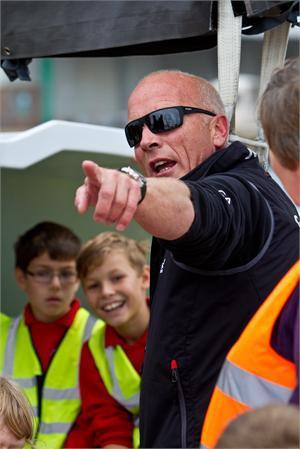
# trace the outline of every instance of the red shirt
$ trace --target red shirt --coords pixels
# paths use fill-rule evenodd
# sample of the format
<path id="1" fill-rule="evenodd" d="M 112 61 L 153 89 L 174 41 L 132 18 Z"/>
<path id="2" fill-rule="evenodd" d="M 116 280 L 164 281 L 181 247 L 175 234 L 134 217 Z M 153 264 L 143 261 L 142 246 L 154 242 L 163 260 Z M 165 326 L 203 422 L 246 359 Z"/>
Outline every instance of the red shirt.
<path id="1" fill-rule="evenodd" d="M 71 304 L 70 310 L 61 318 L 51 323 L 47 323 L 39 321 L 34 317 L 30 304 L 27 304 L 24 311 L 24 319 L 25 323 L 29 328 L 32 341 L 35 350 L 41 363 L 43 373 L 45 373 L 54 354 L 66 332 L 72 324 L 75 317 L 76 313 L 80 307 L 80 302 L 76 299 Z"/>
<path id="2" fill-rule="evenodd" d="M 133 418 L 131 414 L 123 407 L 108 393 L 97 368 L 87 342 L 83 346 L 81 357 L 80 368 L 80 387 L 82 403 L 82 412 L 69 434 L 66 442 L 64 446 L 68 448 L 103 447 L 109 444 L 115 444 L 132 447 Z M 133 344 L 129 345 L 122 338 L 111 326 L 107 325 L 105 337 L 105 346 L 113 346 L 120 345 L 123 349 L 138 373 L 141 373 L 142 363 L 144 358 L 144 354 L 147 332 L 137 341 Z"/>

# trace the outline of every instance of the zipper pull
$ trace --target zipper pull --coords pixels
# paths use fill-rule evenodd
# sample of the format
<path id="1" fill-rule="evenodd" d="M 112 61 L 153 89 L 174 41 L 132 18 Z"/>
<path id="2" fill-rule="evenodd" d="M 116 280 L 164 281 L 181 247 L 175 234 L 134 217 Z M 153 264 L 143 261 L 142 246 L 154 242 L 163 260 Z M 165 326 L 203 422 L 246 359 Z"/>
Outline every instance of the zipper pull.
<path id="1" fill-rule="evenodd" d="M 177 371 L 178 367 L 177 362 L 174 358 L 172 361 L 171 359 L 171 381 L 172 383 L 176 383 L 178 380 L 178 375 Z"/>

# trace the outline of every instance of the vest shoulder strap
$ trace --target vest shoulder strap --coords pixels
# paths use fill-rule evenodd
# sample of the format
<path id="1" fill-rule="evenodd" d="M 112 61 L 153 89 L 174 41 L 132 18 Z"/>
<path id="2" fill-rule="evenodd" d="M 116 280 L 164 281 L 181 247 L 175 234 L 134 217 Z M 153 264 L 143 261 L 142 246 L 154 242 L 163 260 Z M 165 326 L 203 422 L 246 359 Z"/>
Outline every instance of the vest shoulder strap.
<path id="1" fill-rule="evenodd" d="M 106 326 L 104 323 L 92 336 L 89 341 L 89 347 L 94 358 L 95 362 L 106 388 L 110 395 L 114 397 L 118 402 L 130 411 L 135 414 L 138 412 L 140 385 L 141 380 L 139 375 L 124 351 L 121 346 L 118 345 L 114 347 L 105 347 L 105 332 Z"/>

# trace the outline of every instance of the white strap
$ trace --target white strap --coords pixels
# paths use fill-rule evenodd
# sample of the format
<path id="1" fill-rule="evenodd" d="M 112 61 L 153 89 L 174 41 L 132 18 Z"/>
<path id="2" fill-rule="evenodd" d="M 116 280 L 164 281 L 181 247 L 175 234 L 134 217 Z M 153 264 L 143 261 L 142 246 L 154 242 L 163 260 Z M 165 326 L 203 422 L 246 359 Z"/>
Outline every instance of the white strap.
<path id="1" fill-rule="evenodd" d="M 264 140 L 262 128 L 258 122 L 258 135 L 256 140 L 244 139 L 234 135 L 234 116 L 238 95 L 238 89 L 240 65 L 241 42 L 242 16 L 234 17 L 231 0 L 219 0 L 218 3 L 218 70 L 219 92 L 225 106 L 225 110 L 228 118 L 231 124 L 230 129 L 232 133 L 230 136 L 230 142 L 238 139 L 249 145 L 257 147 L 261 162 L 266 169 L 268 166 L 268 147 Z M 289 33 L 290 23 L 286 21 L 280 25 L 273 28 L 264 33 L 264 37 L 261 68 L 259 96 L 262 94 L 269 80 L 274 69 L 283 65 L 285 59 Z"/>
<path id="2" fill-rule="evenodd" d="M 260 80 L 259 97 L 264 91 L 266 86 L 270 79 L 271 75 L 273 71 L 276 67 L 283 67 L 286 55 L 288 40 L 290 27 L 290 23 L 286 21 L 280 25 L 277 26 L 269 30 L 264 33 L 264 37 L 261 67 Z"/>
<path id="3" fill-rule="evenodd" d="M 259 98 L 263 93 L 271 77 L 272 73 L 276 67 L 283 67 L 286 55 L 287 46 L 290 27 L 290 23 L 286 21 L 280 25 L 265 32 L 264 37 L 262 55 L 261 70 L 260 77 Z M 258 140 L 264 140 L 263 131 L 260 123 L 258 123 Z"/>
<path id="4" fill-rule="evenodd" d="M 238 95 L 238 88 L 240 65 L 241 41 L 241 36 L 242 16 L 234 17 L 231 2 L 231 0 L 218 0 L 218 34 L 217 32 L 218 41 L 217 49 L 218 53 L 218 70 L 219 92 L 225 106 L 225 108 L 228 119 L 231 123 L 232 127 L 234 126 L 234 113 Z"/>
<path id="5" fill-rule="evenodd" d="M 258 98 L 260 98 L 264 91 L 271 77 L 272 73 L 276 67 L 283 67 L 285 59 L 288 41 L 290 27 L 290 23 L 286 21 L 280 25 L 269 30 L 264 33 L 260 79 L 259 93 Z M 269 149 L 267 145 L 262 153 L 262 163 L 265 169 L 267 169 L 269 164 Z M 257 119 L 257 140 L 260 142 L 264 142 L 264 133 L 259 119 Z"/>

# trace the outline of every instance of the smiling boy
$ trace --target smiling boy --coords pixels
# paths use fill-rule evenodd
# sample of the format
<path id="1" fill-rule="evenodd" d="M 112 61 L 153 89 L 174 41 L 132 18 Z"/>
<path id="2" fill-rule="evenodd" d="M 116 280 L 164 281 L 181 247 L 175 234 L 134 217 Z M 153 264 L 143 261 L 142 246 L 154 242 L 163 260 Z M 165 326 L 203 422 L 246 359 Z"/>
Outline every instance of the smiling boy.
<path id="1" fill-rule="evenodd" d="M 140 377 L 149 320 L 149 310 L 146 298 L 146 291 L 149 286 L 149 267 L 146 262 L 147 249 L 144 243 L 133 240 L 117 233 L 106 232 L 99 235 L 85 244 L 78 258 L 77 267 L 86 297 L 95 314 L 104 321 L 83 348 L 80 366 L 80 386 L 82 401 L 82 413 L 67 442 L 65 447 L 77 447 L 83 435 L 88 433 L 90 437 L 89 447 L 98 447 L 137 447 L 139 443 L 138 425 L 139 405 Z"/>
<path id="2" fill-rule="evenodd" d="M 16 269 L 16 279 L 19 287 L 25 293 L 28 302 L 22 315 L 15 319 L 6 320 L 1 333 L 0 372 L 13 379 L 23 388 L 35 412 L 37 442 L 47 447 L 62 448 L 67 435 L 80 410 L 80 399 L 78 381 L 78 369 L 81 346 L 90 335 L 95 321 L 86 310 L 80 307 L 80 303 L 75 297 L 79 284 L 76 268 L 76 259 L 81 246 L 79 238 L 68 228 L 59 224 L 50 222 L 42 222 L 25 232 L 15 243 Z"/>

